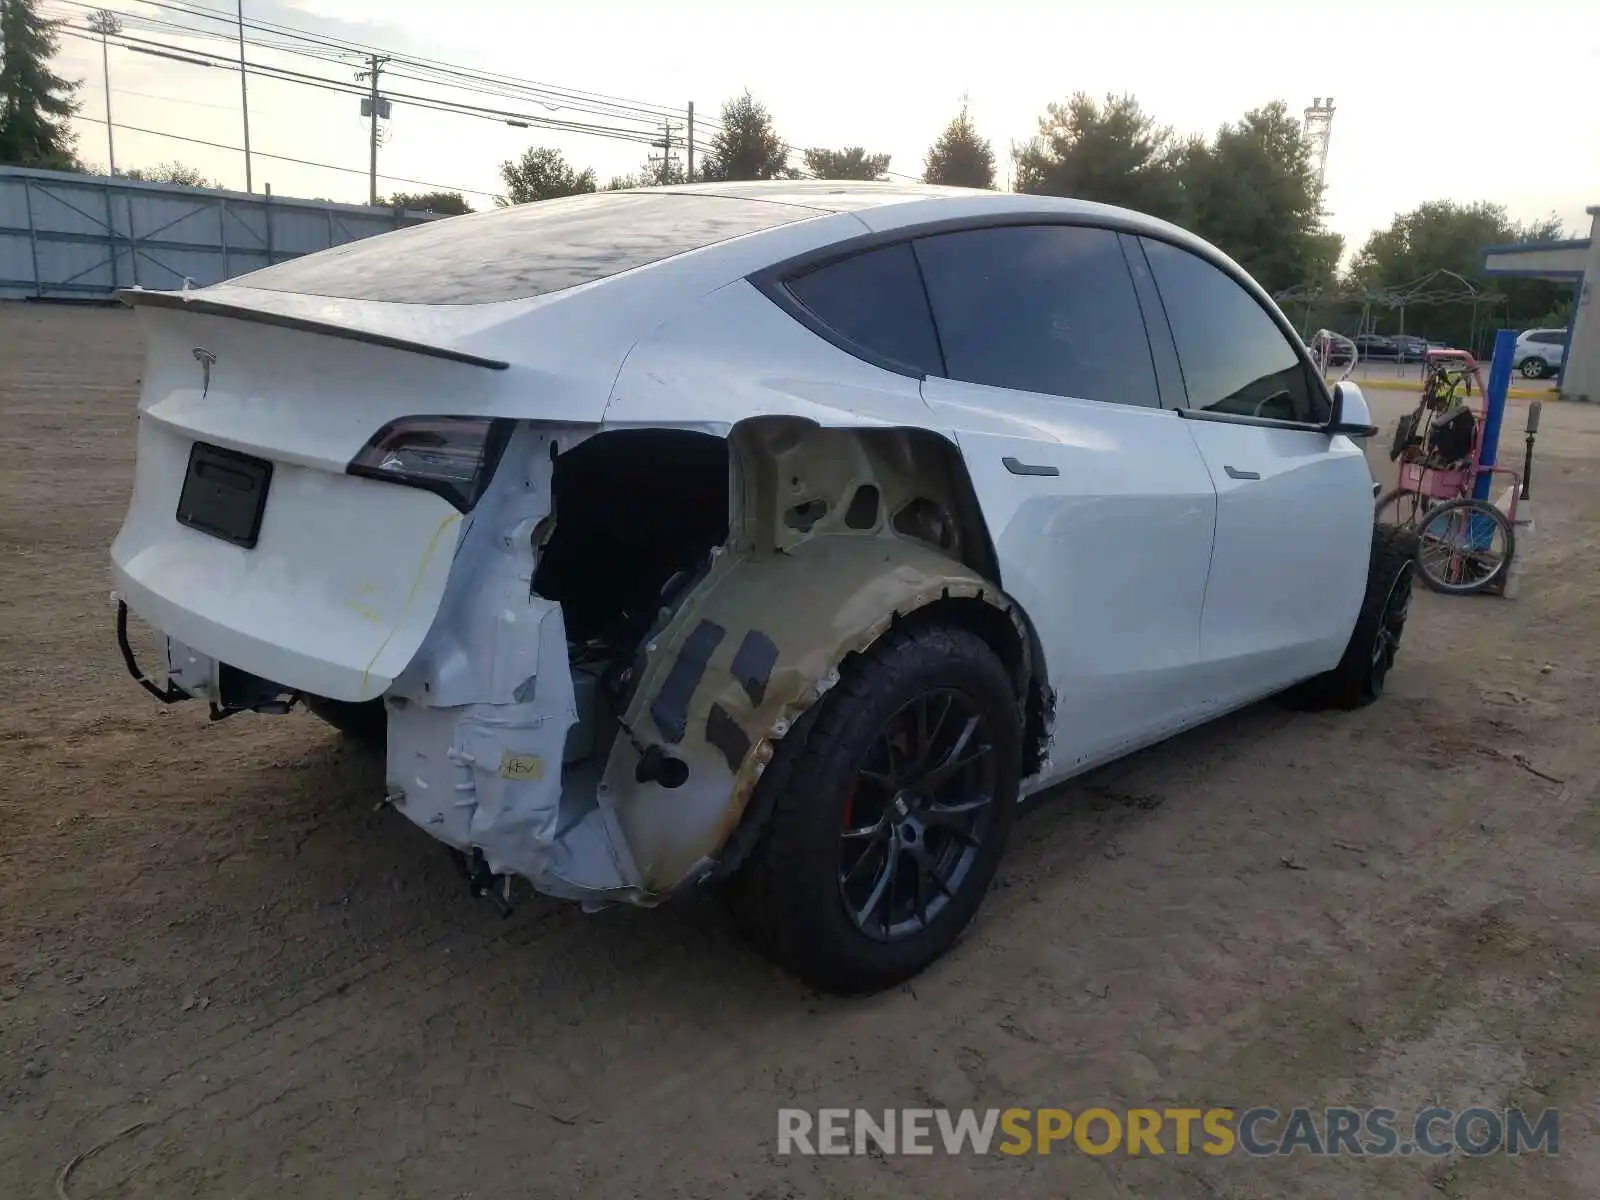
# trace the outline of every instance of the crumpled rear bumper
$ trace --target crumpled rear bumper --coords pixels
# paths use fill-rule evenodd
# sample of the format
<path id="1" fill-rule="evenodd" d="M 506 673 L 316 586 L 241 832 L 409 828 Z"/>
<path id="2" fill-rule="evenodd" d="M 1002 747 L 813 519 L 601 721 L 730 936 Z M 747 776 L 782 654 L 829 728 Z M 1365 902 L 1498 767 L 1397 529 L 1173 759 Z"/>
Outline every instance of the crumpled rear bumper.
<path id="1" fill-rule="evenodd" d="M 480 852 L 490 875 L 522 875 L 539 891 L 560 898 L 598 903 L 625 901 L 645 904 L 650 898 L 621 836 L 595 794 L 599 765 L 562 766 L 567 739 L 578 718 L 561 609 L 555 603 L 534 597 L 526 603 L 531 618 L 521 636 L 537 638 L 535 668 L 507 703 L 473 703 L 439 706 L 424 702 L 429 689 L 408 688 L 388 696 L 387 778 L 391 805 L 430 835 L 470 856 Z"/>

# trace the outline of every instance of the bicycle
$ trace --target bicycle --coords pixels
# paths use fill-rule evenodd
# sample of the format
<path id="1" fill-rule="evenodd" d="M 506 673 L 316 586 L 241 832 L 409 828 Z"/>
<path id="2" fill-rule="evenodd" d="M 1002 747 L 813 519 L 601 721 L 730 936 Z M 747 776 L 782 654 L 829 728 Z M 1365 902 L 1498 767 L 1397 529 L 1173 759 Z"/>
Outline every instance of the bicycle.
<path id="1" fill-rule="evenodd" d="M 1399 420 L 1389 456 L 1399 463 L 1397 486 L 1377 498 L 1374 517 L 1379 523 L 1412 528 L 1418 536 L 1418 569 L 1428 587 L 1456 595 L 1484 591 L 1504 581 L 1515 549 L 1514 530 L 1520 474 L 1508 468 L 1482 464 L 1482 432 L 1488 412 L 1480 365 L 1465 351 L 1445 350 L 1425 354 L 1423 395 L 1416 410 Z M 1507 475 L 1512 483 L 1507 511 L 1475 495 L 1482 478 Z M 1484 399 L 1482 412 L 1475 412 L 1466 402 L 1475 390 Z"/>

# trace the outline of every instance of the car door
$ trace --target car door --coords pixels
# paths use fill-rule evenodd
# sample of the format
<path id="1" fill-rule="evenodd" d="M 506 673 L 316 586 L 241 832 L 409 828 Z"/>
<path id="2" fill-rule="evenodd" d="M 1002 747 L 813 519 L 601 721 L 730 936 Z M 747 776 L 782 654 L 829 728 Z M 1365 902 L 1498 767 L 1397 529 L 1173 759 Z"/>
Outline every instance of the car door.
<path id="1" fill-rule="evenodd" d="M 1332 667 L 1342 656 L 1364 593 L 1372 540 L 1371 475 L 1361 449 L 1347 438 L 1324 432 L 1332 402 L 1287 324 L 1258 290 L 1190 249 L 1151 239 L 1141 239 L 1166 323 L 1153 323 L 1154 337 L 1171 336 L 1184 379 L 1183 423 L 1203 457 L 1218 497 L 1215 537 L 1201 623 L 1201 654 L 1212 689 L 1228 705 L 1260 696 Z"/>
<path id="2" fill-rule="evenodd" d="M 1055 695 L 1054 748 L 1041 782 L 1064 776 L 1190 723 L 1208 700 L 1198 683 L 1200 622 L 1217 500 L 1208 472 L 1178 412 L 1161 408 L 1150 346 L 1119 235 L 1087 226 L 1039 225 L 972 229 L 918 238 L 914 245 L 938 332 L 944 369 L 925 378 L 922 393 L 941 423 L 954 430 L 998 555 L 1002 586 L 1021 603 L 1037 630 Z"/>

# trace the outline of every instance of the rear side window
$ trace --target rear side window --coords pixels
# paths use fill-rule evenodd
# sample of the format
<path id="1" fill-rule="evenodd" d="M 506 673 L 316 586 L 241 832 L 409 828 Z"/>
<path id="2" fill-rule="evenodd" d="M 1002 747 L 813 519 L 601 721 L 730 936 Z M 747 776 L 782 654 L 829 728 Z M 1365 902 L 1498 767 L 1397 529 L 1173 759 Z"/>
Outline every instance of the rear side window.
<path id="1" fill-rule="evenodd" d="M 418 304 L 486 303 L 532 297 L 570 288 L 721 241 L 818 215 L 814 209 L 726 196 L 619 192 L 569 197 L 436 221 L 350 243 L 234 278 L 233 285 L 320 296 Z"/>
<path id="2" fill-rule="evenodd" d="M 1104 229 L 1069 226 L 1025 226 L 987 228 L 926 237 L 915 243 L 950 379 L 1046 394 L 1144 406 L 1159 404 L 1150 348 L 1131 276 L 1116 233 Z"/>
<path id="3" fill-rule="evenodd" d="M 1309 371 L 1287 335 L 1248 291 L 1217 267 L 1190 252 L 1162 242 L 1144 240 L 1144 245 L 1178 351 L 1190 408 L 1222 413 L 1319 424 L 1328 418 L 1327 401 L 1313 388 Z"/>
<path id="4" fill-rule="evenodd" d="M 1558 345 L 1563 344 L 1565 340 L 1565 331 L 1555 331 L 1548 330 L 1535 332 L 1529 340 L 1536 343 Z"/>
<path id="5" fill-rule="evenodd" d="M 822 323 L 867 354 L 924 374 L 940 374 L 942 367 L 932 319 L 914 255 L 909 243 L 899 243 L 853 256 L 816 268 L 788 282 L 789 292 Z"/>

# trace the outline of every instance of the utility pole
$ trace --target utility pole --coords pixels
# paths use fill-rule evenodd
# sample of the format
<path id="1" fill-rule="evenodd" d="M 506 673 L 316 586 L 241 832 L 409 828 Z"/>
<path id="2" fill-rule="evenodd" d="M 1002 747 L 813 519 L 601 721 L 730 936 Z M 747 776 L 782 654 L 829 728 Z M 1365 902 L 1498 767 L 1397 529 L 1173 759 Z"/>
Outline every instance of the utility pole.
<path id="1" fill-rule="evenodd" d="M 237 22 L 243 127 L 243 142 L 246 189 L 247 193 L 253 193 L 251 160 L 245 51 L 245 38 L 242 7 L 242 0 L 237 1 Z"/>
<path id="2" fill-rule="evenodd" d="M 373 54 L 369 58 L 370 66 L 368 71 L 358 73 L 357 79 L 370 79 L 369 95 L 363 98 L 362 108 L 365 115 L 369 115 L 371 120 L 369 171 L 369 204 L 375 208 L 378 203 L 377 174 L 377 163 L 379 139 L 379 118 L 388 114 L 387 102 L 379 96 L 379 79 L 382 68 L 389 60 L 388 56 Z"/>
<path id="3" fill-rule="evenodd" d="M 121 22 L 115 14 L 105 10 L 97 10 L 90 16 L 88 24 L 91 31 L 99 34 L 102 42 L 102 57 L 103 79 L 106 96 L 105 101 L 109 167 L 107 172 L 114 177 L 116 173 L 108 61 L 108 36 L 119 34 L 122 29 Z"/>
<path id="4" fill-rule="evenodd" d="M 694 182 L 695 177 L 694 164 L 694 100 L 689 100 L 687 108 L 687 124 L 686 135 L 687 155 L 686 182 Z"/>
<path id="5" fill-rule="evenodd" d="M 657 182 L 660 186 L 672 183 L 673 150 L 672 127 L 670 120 L 664 123 L 664 135 L 661 140 L 653 142 L 652 146 L 662 151 L 659 161 L 660 165 Z"/>
<path id="6" fill-rule="evenodd" d="M 371 114 L 369 176 L 369 205 L 376 208 L 378 202 L 377 187 L 377 162 L 379 129 L 378 94 L 380 66 L 379 57 L 375 54 L 371 58 L 370 85 L 370 108 Z"/>

